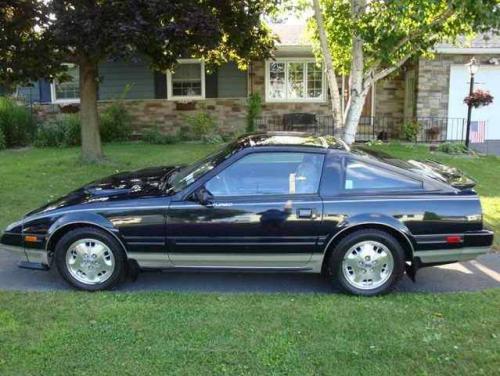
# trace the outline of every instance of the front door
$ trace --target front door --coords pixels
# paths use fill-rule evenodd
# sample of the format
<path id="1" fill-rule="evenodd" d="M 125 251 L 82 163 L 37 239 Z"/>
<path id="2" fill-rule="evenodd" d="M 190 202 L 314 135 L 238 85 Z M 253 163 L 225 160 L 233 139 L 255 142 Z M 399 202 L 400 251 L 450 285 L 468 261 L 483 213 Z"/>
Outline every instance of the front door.
<path id="1" fill-rule="evenodd" d="M 318 191 L 324 155 L 320 153 L 276 152 L 256 152 L 245 156 L 218 173 L 205 183 L 205 188 L 211 195 L 210 201 L 204 205 L 192 200 L 173 202 L 168 211 L 167 220 L 167 240 L 170 259 L 175 266 L 198 267 L 305 268 L 314 252 L 320 252 L 321 224 L 323 207 Z"/>

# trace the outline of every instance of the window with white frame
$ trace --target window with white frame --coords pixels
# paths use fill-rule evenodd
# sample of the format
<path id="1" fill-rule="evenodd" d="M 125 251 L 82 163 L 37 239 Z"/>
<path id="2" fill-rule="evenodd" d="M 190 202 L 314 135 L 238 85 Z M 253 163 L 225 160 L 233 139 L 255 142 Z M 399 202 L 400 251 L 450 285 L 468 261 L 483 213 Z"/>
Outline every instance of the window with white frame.
<path id="1" fill-rule="evenodd" d="M 321 101 L 325 101 L 325 90 L 324 77 L 322 65 L 317 63 L 311 59 L 291 59 L 281 60 L 269 61 L 266 64 L 266 101 L 285 102 L 300 102 Z"/>
<path id="2" fill-rule="evenodd" d="M 74 64 L 67 64 L 68 69 L 67 69 L 66 73 L 69 77 L 69 79 L 62 82 L 55 80 L 53 81 L 51 86 L 52 102 L 58 103 L 71 102 L 79 102 L 79 67 Z"/>
<path id="3" fill-rule="evenodd" d="M 167 77 L 168 97 L 175 99 L 200 99 L 205 97 L 205 81 L 204 62 L 197 60 L 181 60 L 175 68 L 175 70 L 167 72 Z"/>

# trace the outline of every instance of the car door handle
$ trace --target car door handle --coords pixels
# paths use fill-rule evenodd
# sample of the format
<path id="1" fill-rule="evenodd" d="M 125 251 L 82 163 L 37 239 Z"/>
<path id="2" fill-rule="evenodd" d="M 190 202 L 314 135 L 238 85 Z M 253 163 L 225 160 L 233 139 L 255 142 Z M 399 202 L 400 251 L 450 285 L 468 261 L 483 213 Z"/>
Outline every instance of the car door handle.
<path id="1" fill-rule="evenodd" d="M 308 209 L 298 209 L 297 212 L 297 217 L 300 218 L 314 218 L 314 210 L 312 209 L 306 208 Z"/>

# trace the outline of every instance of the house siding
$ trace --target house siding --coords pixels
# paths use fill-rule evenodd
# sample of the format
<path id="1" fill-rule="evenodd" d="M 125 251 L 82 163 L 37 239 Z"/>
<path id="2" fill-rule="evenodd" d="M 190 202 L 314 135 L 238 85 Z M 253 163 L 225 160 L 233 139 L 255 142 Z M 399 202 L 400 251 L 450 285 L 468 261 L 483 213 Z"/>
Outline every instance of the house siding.
<path id="1" fill-rule="evenodd" d="M 155 98 L 155 84 L 154 73 L 149 67 L 147 62 L 141 60 L 139 61 L 112 61 L 104 63 L 99 66 L 100 77 L 101 81 L 99 87 L 99 100 L 117 99 L 124 95 L 126 86 L 130 84 L 130 89 L 126 94 L 126 99 L 150 99 Z"/>
<path id="2" fill-rule="evenodd" d="M 221 66 L 217 71 L 217 98 L 243 98 L 247 97 L 248 86 L 247 79 L 248 72 L 240 70 L 235 63 L 229 63 Z"/>

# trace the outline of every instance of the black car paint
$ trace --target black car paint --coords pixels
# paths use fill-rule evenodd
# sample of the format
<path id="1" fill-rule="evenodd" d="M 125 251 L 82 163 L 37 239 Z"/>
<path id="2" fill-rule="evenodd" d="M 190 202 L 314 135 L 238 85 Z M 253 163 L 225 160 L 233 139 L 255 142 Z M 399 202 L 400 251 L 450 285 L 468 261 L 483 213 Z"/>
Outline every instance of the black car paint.
<path id="1" fill-rule="evenodd" d="M 57 239 L 70 226 L 86 224 L 102 228 L 113 234 L 123 245 L 128 253 L 153 253 L 169 255 L 172 265 L 182 264 L 182 255 L 206 253 L 225 253 L 230 257 L 239 253 L 270 254 L 298 254 L 295 266 L 306 265 L 313 254 L 323 254 L 338 234 L 358 226 L 376 225 L 398 233 L 407 242 L 408 258 L 413 250 L 432 250 L 437 248 L 491 245 L 493 233 L 483 230 L 479 198 L 471 189 L 460 189 L 441 183 L 426 182 L 435 188 L 413 192 L 396 192 L 384 193 L 364 192 L 353 194 L 342 190 L 344 158 L 359 158 L 369 163 L 375 163 L 418 178 L 414 172 L 406 171 L 373 160 L 362 152 L 353 153 L 336 146 L 326 148 L 319 145 L 275 145 L 266 143 L 266 136 L 261 136 L 260 141 L 249 144 L 247 140 L 236 147 L 232 156 L 181 192 L 173 193 L 164 188 L 166 180 L 178 167 L 163 167 L 118 174 L 92 183 L 30 213 L 23 219 L 23 223 L 9 227 L 0 240 L 5 244 L 23 246 L 27 248 L 53 251 Z M 291 150 L 325 154 L 326 158 L 319 193 L 308 195 L 247 197 L 216 199 L 208 205 L 202 205 L 194 199 L 194 192 L 213 176 L 238 159 L 249 153 Z M 447 245 L 446 237 L 451 234 L 460 236 L 460 244 Z M 37 241 L 23 242 L 25 235 L 37 236 Z"/>

